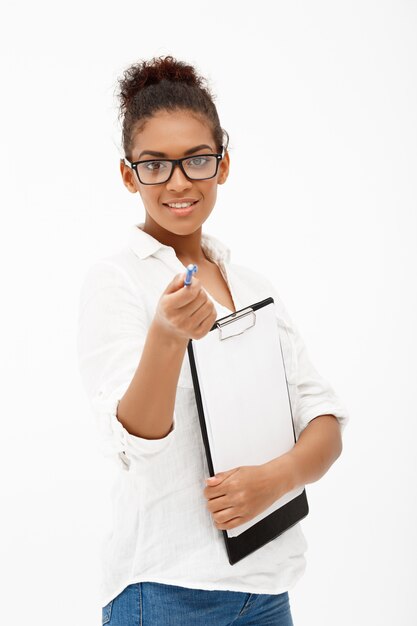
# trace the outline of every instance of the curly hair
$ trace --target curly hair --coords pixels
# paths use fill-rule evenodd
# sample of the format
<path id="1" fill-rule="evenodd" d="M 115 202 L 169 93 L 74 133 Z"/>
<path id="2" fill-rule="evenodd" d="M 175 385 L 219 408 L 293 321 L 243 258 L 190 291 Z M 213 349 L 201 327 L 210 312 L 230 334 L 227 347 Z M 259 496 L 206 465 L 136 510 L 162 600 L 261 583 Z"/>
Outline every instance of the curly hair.
<path id="1" fill-rule="evenodd" d="M 213 101 L 215 98 L 208 88 L 206 79 L 198 75 L 194 67 L 178 60 L 169 55 L 141 61 L 130 65 L 118 80 L 119 90 L 117 94 L 120 102 L 119 117 L 122 121 L 122 144 L 126 158 L 130 159 L 133 140 L 134 136 L 156 112 L 162 110 L 167 111 L 190 110 L 201 116 L 209 123 L 217 149 L 220 153 L 222 147 L 227 148 L 229 138 L 227 132 L 221 127 L 216 107 Z M 226 146 L 223 141 L 226 135 Z"/>

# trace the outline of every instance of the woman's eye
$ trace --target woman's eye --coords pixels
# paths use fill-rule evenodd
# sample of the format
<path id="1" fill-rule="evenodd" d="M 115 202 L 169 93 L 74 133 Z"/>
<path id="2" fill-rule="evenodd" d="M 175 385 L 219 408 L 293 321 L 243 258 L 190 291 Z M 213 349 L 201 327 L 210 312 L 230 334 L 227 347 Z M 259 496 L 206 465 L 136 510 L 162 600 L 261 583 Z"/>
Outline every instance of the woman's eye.
<path id="1" fill-rule="evenodd" d="M 206 158 L 202 157 L 194 157 L 188 161 L 188 164 L 192 166 L 193 167 L 199 167 L 204 166 L 207 160 Z"/>
<path id="2" fill-rule="evenodd" d="M 162 161 L 153 161 L 146 164 L 146 169 L 153 171 L 161 169 L 166 166 L 164 164 Z"/>

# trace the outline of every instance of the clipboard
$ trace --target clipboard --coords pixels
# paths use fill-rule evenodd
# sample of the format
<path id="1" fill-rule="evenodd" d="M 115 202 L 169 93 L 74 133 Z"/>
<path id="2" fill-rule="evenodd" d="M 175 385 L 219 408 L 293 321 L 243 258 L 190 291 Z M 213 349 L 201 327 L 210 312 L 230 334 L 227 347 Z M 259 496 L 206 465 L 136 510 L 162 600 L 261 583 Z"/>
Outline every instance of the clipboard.
<path id="1" fill-rule="evenodd" d="M 287 452 L 295 445 L 296 439 L 291 403 L 280 336 L 272 296 L 216 320 L 208 334 L 198 340 L 190 339 L 187 348 L 201 431 L 210 475 L 242 465 L 255 465 L 265 463 Z M 289 492 L 251 520 L 232 529 L 222 530 L 229 562 L 231 566 L 280 535 L 306 516 L 310 512 L 304 485 Z"/>

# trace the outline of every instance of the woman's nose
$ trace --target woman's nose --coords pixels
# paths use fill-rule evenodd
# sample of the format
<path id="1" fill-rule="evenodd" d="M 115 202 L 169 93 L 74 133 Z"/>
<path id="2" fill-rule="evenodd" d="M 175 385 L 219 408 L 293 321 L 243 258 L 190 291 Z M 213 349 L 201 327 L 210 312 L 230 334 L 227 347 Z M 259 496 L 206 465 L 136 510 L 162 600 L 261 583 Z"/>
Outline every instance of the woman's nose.
<path id="1" fill-rule="evenodd" d="M 180 167 L 176 164 L 173 172 L 167 184 L 167 188 L 171 190 L 181 190 L 192 186 L 192 182 L 185 176 Z"/>

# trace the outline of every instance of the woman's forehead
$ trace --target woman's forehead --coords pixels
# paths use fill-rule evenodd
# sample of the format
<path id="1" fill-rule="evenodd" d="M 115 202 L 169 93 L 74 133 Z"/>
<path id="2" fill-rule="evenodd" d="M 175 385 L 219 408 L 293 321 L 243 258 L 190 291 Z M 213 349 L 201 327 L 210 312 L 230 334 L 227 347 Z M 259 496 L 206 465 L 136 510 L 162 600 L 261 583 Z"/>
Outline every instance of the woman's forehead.
<path id="1" fill-rule="evenodd" d="M 208 146 L 211 151 L 215 149 L 212 133 L 209 125 L 202 120 L 188 112 L 173 112 L 171 113 L 158 114 L 147 120 L 140 130 L 135 133 L 133 145 L 136 156 L 141 152 L 146 150 L 159 152 L 161 156 L 177 155 L 180 156 L 184 155 L 193 148 L 202 145 Z"/>

